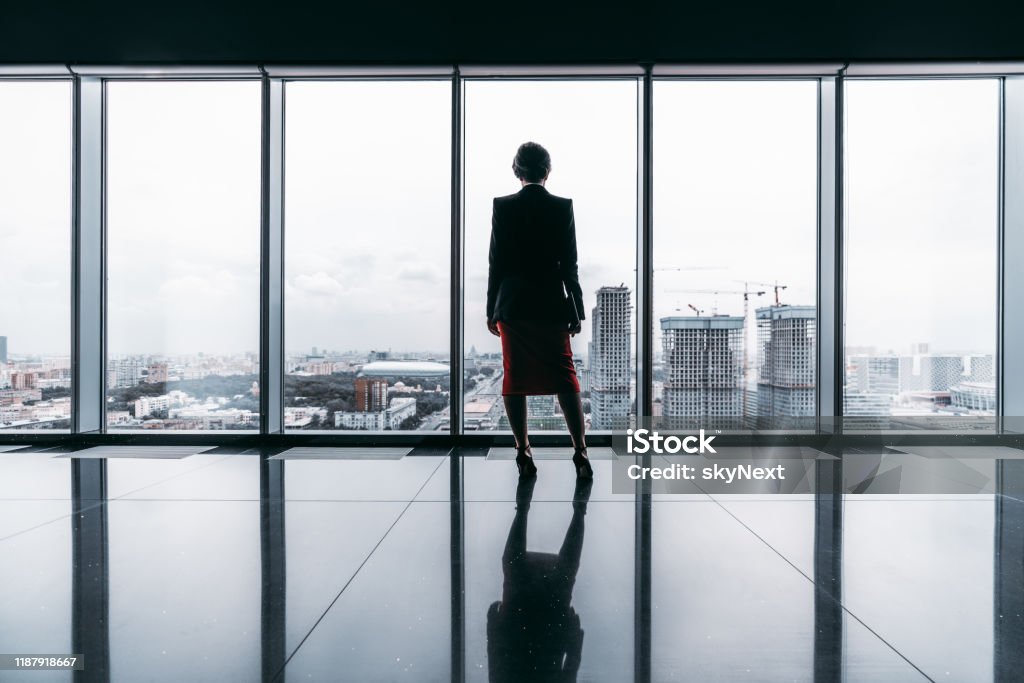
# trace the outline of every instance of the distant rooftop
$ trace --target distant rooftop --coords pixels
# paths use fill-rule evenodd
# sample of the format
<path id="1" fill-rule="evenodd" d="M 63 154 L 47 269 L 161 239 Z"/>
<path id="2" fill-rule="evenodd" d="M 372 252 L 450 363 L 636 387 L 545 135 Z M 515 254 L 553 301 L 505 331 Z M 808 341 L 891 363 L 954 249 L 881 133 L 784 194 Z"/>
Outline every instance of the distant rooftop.
<path id="1" fill-rule="evenodd" d="M 793 305 L 785 304 L 777 306 L 760 307 L 756 309 L 756 315 L 758 319 L 772 319 L 776 320 L 781 319 L 814 319 L 816 316 L 816 307 L 809 305 Z"/>
<path id="2" fill-rule="evenodd" d="M 661 330 L 729 329 L 741 329 L 744 325 L 744 318 L 740 316 L 714 315 L 716 316 L 675 316 L 660 318 Z"/>
<path id="3" fill-rule="evenodd" d="M 450 373 L 450 366 L 446 364 L 427 361 L 413 361 L 389 360 L 387 361 L 376 361 L 364 364 L 361 369 L 361 373 L 365 376 L 376 376 L 380 377 L 391 376 L 421 376 L 425 377 L 446 376 Z"/>

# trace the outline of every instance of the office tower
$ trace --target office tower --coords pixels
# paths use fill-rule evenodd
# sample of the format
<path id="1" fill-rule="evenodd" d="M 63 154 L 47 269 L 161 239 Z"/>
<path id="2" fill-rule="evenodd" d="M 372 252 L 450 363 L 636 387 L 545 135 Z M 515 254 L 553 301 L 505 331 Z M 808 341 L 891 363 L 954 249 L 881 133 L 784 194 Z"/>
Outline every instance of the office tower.
<path id="1" fill-rule="evenodd" d="M 816 310 L 814 306 L 779 305 L 756 309 L 759 354 L 758 393 L 758 414 L 763 417 L 778 416 L 815 416 Z"/>
<path id="2" fill-rule="evenodd" d="M 684 317 L 661 318 L 663 356 L 666 372 L 663 394 L 663 414 L 670 426 L 679 421 L 671 418 L 741 417 L 742 413 L 743 381 L 742 353 L 743 347 L 744 319 L 738 316 Z"/>
<path id="3" fill-rule="evenodd" d="M 894 396 L 899 394 L 900 360 L 898 356 L 890 355 L 854 355 L 847 358 L 845 385 L 848 391 L 881 395 Z"/>
<path id="4" fill-rule="evenodd" d="M 4 364 L 8 361 L 7 340 L 7 336 L 0 336 L 0 364 Z"/>
<path id="5" fill-rule="evenodd" d="M 588 362 L 590 366 L 591 428 L 599 430 L 625 429 L 630 411 L 631 347 L 631 293 L 627 286 L 600 287 L 596 293 L 596 305 L 592 312 L 592 337 Z"/>
<path id="6" fill-rule="evenodd" d="M 900 357 L 900 392 L 945 392 L 961 381 L 964 369 L 964 362 L 962 356 L 950 354 L 926 354 Z"/>
<path id="7" fill-rule="evenodd" d="M 142 382 L 143 374 L 143 370 L 148 367 L 140 358 L 121 358 L 108 361 L 108 388 L 126 388 L 136 386 Z"/>
<path id="8" fill-rule="evenodd" d="M 165 361 L 160 363 L 154 363 L 149 365 L 147 370 L 146 383 L 153 384 L 166 383 L 168 380 L 168 365 Z"/>
<path id="9" fill-rule="evenodd" d="M 890 395 L 846 390 L 843 395 L 843 416 L 848 417 L 856 417 L 889 415 L 892 409 L 894 396 Z"/>
<path id="10" fill-rule="evenodd" d="M 557 401 L 555 395 L 532 395 L 527 397 L 527 410 L 530 417 L 554 416 L 556 412 Z"/>
<path id="11" fill-rule="evenodd" d="M 576 356 L 573 361 L 582 393 L 587 393 L 590 391 L 589 372 L 582 358 Z"/>
<path id="12" fill-rule="evenodd" d="M 10 374 L 10 382 L 14 390 L 23 390 L 32 389 L 36 387 L 38 377 L 37 373 L 31 372 L 15 372 Z"/>
<path id="13" fill-rule="evenodd" d="M 994 381 L 995 368 L 994 357 L 990 354 L 984 355 L 969 355 L 964 357 L 964 374 L 969 382 L 990 383 Z"/>
<path id="14" fill-rule="evenodd" d="M 355 382 L 356 411 L 362 412 L 384 411 L 387 407 L 387 390 L 388 384 L 386 379 L 378 378 L 358 377 Z"/>

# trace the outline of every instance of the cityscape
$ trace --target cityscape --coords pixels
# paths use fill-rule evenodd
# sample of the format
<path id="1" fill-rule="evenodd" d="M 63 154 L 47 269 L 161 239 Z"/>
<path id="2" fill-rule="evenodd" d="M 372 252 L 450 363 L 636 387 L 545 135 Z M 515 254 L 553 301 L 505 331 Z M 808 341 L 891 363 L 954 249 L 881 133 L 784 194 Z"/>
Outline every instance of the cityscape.
<path id="1" fill-rule="evenodd" d="M 754 308 L 751 315 L 694 314 L 659 318 L 660 348 L 654 364 L 654 417 L 682 425 L 709 420 L 734 426 L 763 426 L 768 419 L 815 417 L 815 306 L 778 304 Z M 289 430 L 433 431 L 450 429 L 450 365 L 444 352 L 336 351 L 314 347 L 307 353 L 289 353 L 286 359 L 284 426 Z M 136 355 L 112 356 L 107 362 L 107 427 L 114 430 L 257 430 L 259 426 L 259 357 L 253 352 L 222 356 L 199 353 L 185 356 Z M 846 417 L 988 416 L 995 415 L 995 363 L 993 354 L 933 352 L 925 342 L 901 352 L 865 347 L 846 348 L 843 411 Z M 632 293 L 626 285 L 599 287 L 589 323 L 593 329 L 585 354 L 575 359 L 589 430 L 624 429 L 635 412 L 635 366 Z M 0 429 L 69 429 L 71 412 L 71 357 L 12 353 L 8 336 L 0 336 Z M 501 399 L 502 363 L 501 353 L 479 353 L 471 346 L 464 361 L 464 429 L 471 430 L 509 430 Z M 561 430 L 564 424 L 555 396 L 531 396 L 528 400 L 530 429 Z M 747 348 L 750 327 L 755 332 L 756 348 Z"/>

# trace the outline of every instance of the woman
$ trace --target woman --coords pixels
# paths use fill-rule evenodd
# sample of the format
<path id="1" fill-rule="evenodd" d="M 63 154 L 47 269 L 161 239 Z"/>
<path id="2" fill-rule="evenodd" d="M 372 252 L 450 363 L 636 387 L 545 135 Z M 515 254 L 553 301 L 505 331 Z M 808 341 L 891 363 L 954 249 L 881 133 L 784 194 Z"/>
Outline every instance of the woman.
<path id="1" fill-rule="evenodd" d="M 491 333 L 501 338 L 504 372 L 502 393 L 506 412 L 515 438 L 517 453 L 516 462 L 521 478 L 537 474 L 528 438 L 526 395 L 557 395 L 574 447 L 573 461 L 578 478 L 593 478 L 585 442 L 584 417 L 569 337 L 580 332 L 584 314 L 578 272 L 576 240 L 572 200 L 551 195 L 544 187 L 552 166 L 549 152 L 535 142 L 521 144 L 513 161 L 513 170 L 523 187 L 518 193 L 494 199 L 490 243 L 486 322 Z"/>

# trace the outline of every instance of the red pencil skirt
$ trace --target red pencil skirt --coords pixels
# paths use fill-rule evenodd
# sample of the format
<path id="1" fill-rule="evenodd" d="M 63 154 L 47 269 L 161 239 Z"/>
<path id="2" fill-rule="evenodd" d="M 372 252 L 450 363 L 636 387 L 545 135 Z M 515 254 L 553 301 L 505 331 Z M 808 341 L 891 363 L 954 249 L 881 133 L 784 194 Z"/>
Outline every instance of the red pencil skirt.
<path id="1" fill-rule="evenodd" d="M 564 323 L 537 321 L 498 321 L 498 327 L 502 344 L 504 374 L 502 391 L 503 395 L 545 395 L 580 391 L 574 364 L 569 335 Z"/>

